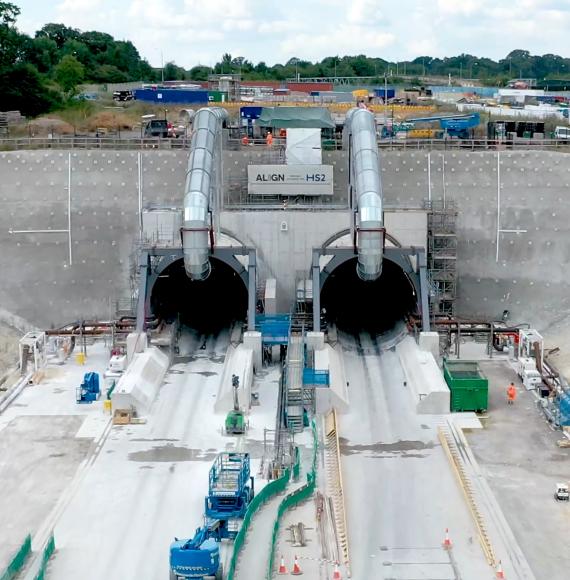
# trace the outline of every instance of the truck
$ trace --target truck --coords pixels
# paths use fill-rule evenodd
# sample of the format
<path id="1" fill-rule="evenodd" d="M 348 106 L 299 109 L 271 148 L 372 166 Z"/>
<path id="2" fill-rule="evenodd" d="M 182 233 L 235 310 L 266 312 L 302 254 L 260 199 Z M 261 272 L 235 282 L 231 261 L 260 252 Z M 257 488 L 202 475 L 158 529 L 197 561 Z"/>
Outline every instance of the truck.
<path id="1" fill-rule="evenodd" d="M 250 457 L 248 453 L 224 452 L 217 456 L 210 470 L 208 494 L 205 498 L 204 525 L 197 529 L 193 537 L 189 539 L 174 539 L 170 546 L 170 580 L 202 580 L 222 580 L 223 571 L 219 556 L 219 542 L 223 539 L 235 539 L 239 529 L 239 520 L 243 518 L 254 495 L 254 481 L 250 474 Z"/>

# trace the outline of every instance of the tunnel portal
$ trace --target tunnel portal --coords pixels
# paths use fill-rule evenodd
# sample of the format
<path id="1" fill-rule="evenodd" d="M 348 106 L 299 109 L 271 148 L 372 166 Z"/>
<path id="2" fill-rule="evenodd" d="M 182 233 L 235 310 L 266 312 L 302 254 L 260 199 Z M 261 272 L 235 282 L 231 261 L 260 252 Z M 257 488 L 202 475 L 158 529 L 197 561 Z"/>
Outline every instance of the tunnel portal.
<path id="1" fill-rule="evenodd" d="M 213 333 L 229 326 L 235 321 L 246 320 L 248 300 L 247 288 L 242 279 L 234 269 L 222 261 L 211 257 L 212 272 L 205 281 L 191 281 L 186 274 L 183 259 L 178 260 L 166 268 L 158 278 L 152 290 L 151 299 L 151 308 L 153 315 L 168 322 L 173 322 L 179 315 L 181 324 L 198 330 L 203 333 Z"/>
<path id="2" fill-rule="evenodd" d="M 411 281 L 398 264 L 387 259 L 383 261 L 382 275 L 375 281 L 362 281 L 358 276 L 356 270 L 356 257 L 343 263 L 336 267 L 324 283 L 321 294 L 321 306 L 326 310 L 326 319 L 337 325 L 339 329 L 352 333 L 364 331 L 379 333 L 390 330 L 407 315 L 417 310 L 418 297 Z"/>

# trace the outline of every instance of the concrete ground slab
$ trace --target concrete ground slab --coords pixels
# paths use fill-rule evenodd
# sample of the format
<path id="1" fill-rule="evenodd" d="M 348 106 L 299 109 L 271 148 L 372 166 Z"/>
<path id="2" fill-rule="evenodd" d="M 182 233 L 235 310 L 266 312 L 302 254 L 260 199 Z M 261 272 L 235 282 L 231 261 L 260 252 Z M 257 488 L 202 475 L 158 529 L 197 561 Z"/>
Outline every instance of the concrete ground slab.
<path id="1" fill-rule="evenodd" d="M 88 357 L 86 366 L 78 366 L 72 358 L 63 366 L 48 364 L 43 381 L 39 385 L 26 387 L 19 396 L 0 416 L 0 511 L 2 522 L 0 529 L 0 571 L 4 567 L 25 536 L 29 533 L 34 538 L 48 520 L 64 494 L 69 493 L 78 472 L 109 422 L 109 417 L 103 414 L 101 401 L 88 405 L 78 405 L 75 400 L 75 389 L 86 371 L 103 372 L 106 361 L 106 348 L 101 344 L 88 349 Z"/>
<path id="2" fill-rule="evenodd" d="M 488 419 L 484 421 L 484 429 L 468 432 L 467 437 L 481 469 L 501 506 L 503 512 L 536 577 L 552 580 L 567 580 L 570 567 L 570 551 L 567 546 L 570 535 L 570 505 L 556 502 L 553 496 L 557 481 L 568 481 L 570 474 L 569 468 L 570 450 L 557 448 L 556 441 L 561 438 L 561 433 L 552 431 L 541 413 L 536 407 L 534 394 L 525 390 L 522 384 L 508 363 L 497 361 L 481 361 L 481 368 L 489 380 L 489 404 Z M 506 404 L 506 388 L 512 380 L 517 385 L 518 397 L 513 407 Z"/>

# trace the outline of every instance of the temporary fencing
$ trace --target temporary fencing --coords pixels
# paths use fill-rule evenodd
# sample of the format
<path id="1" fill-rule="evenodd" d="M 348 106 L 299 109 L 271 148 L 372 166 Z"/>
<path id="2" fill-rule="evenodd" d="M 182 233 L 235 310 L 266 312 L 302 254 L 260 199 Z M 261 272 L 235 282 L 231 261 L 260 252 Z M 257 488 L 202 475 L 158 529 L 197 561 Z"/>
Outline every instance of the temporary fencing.
<path id="1" fill-rule="evenodd" d="M 281 477 L 269 483 L 260 490 L 255 496 L 248 507 L 240 529 L 234 541 L 233 551 L 227 575 L 227 580 L 233 580 L 240 552 L 245 542 L 246 535 L 254 515 L 261 506 L 277 494 L 281 493 L 286 489 L 291 473 L 289 469 L 285 469 Z M 295 464 L 293 471 L 297 467 Z"/>
<path id="2" fill-rule="evenodd" d="M 271 545 L 267 568 L 266 580 L 271 580 L 273 573 L 273 569 L 277 540 L 282 517 L 284 513 L 292 507 L 308 499 L 313 493 L 316 487 L 316 471 L 317 461 L 318 439 L 315 420 L 313 419 L 311 426 L 313 435 L 313 449 L 311 470 L 307 475 L 307 483 L 286 496 L 279 506 L 277 516 L 274 525 L 271 541 Z"/>
<path id="3" fill-rule="evenodd" d="M 55 540 L 52 532 L 43 550 L 40 568 L 38 572 L 35 576 L 34 580 L 44 580 L 46 574 L 46 570 L 49 560 L 53 554 L 55 550 Z"/>
<path id="4" fill-rule="evenodd" d="M 28 534 L 20 547 L 4 571 L 0 575 L 0 580 L 11 580 L 17 576 L 24 566 L 31 552 L 31 535 Z"/>

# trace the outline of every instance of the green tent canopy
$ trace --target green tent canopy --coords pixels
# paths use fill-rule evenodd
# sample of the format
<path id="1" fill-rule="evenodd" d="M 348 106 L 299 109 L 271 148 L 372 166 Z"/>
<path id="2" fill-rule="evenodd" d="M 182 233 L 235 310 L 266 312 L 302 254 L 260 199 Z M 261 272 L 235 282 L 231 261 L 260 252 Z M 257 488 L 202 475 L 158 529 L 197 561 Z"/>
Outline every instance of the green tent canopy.
<path id="1" fill-rule="evenodd" d="M 264 107 L 258 120 L 257 124 L 263 127 L 269 127 L 274 129 L 299 128 L 326 128 L 335 129 L 335 124 L 328 109 L 319 107 Z"/>

